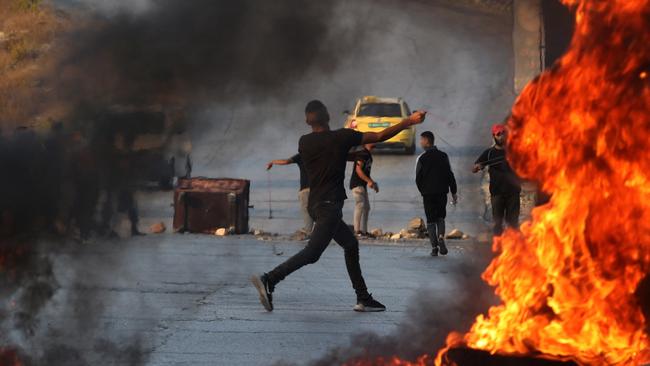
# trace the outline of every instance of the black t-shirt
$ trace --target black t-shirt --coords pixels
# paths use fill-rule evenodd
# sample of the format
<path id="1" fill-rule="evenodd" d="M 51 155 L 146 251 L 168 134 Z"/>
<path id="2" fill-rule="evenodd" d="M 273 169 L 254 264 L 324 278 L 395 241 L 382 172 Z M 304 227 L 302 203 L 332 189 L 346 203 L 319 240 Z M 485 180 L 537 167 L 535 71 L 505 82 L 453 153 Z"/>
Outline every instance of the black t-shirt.
<path id="1" fill-rule="evenodd" d="M 350 190 L 360 186 L 367 187 L 367 182 L 360 178 L 356 170 L 356 166 L 358 162 L 361 162 L 361 168 L 366 176 L 370 177 L 372 165 L 373 160 L 370 151 L 364 148 L 364 149 L 356 153 L 355 161 L 353 165 L 351 178 L 350 181 Z"/>
<path id="2" fill-rule="evenodd" d="M 300 154 L 296 154 L 289 159 L 294 163 L 298 165 L 300 172 L 300 190 L 303 190 L 309 188 L 309 182 L 307 174 L 301 157 Z"/>
<path id="3" fill-rule="evenodd" d="M 315 132 L 302 136 L 299 142 L 299 152 L 308 177 L 310 189 L 309 202 L 310 206 L 323 201 L 342 201 L 347 198 L 344 186 L 345 171 L 348 154 L 351 148 L 362 143 L 362 133 L 349 129 L 339 129 L 334 131 Z"/>
<path id="4" fill-rule="evenodd" d="M 475 163 L 480 165 L 489 167 L 490 181 L 490 193 L 495 195 L 504 194 L 519 193 L 521 190 L 520 180 L 510 166 L 506 159 L 506 154 L 505 149 L 498 149 L 493 146 L 482 153 Z"/>

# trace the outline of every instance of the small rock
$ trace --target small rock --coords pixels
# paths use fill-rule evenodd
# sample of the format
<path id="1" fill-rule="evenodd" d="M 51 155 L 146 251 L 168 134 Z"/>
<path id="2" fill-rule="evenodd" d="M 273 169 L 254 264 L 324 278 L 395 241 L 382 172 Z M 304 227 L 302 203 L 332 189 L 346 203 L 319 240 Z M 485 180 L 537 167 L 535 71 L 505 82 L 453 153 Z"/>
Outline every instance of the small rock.
<path id="1" fill-rule="evenodd" d="M 165 232 L 166 230 L 166 226 L 163 222 L 159 222 L 151 225 L 149 228 L 150 233 L 156 234 L 160 234 Z"/>
<path id="2" fill-rule="evenodd" d="M 220 236 L 224 236 L 228 235 L 228 230 L 225 228 L 220 228 L 215 231 L 215 235 Z"/>
<path id="3" fill-rule="evenodd" d="M 378 228 L 374 228 L 370 233 L 376 238 L 383 236 L 384 234 L 382 230 L 383 229 Z"/>
<path id="4" fill-rule="evenodd" d="M 253 235 L 258 236 L 260 236 L 265 234 L 263 230 L 262 230 L 257 229 L 253 231 Z"/>
<path id="5" fill-rule="evenodd" d="M 391 236 L 390 237 L 391 240 L 397 240 L 401 239 L 402 235 L 400 233 L 396 233 L 398 234 L 395 234 Z"/>
<path id="6" fill-rule="evenodd" d="M 291 237 L 290 236 L 291 240 L 299 241 L 303 241 L 308 240 L 310 236 L 308 234 L 301 230 L 297 230 Z"/>
<path id="7" fill-rule="evenodd" d="M 457 229 L 453 229 L 451 232 L 446 235 L 446 238 L 449 239 L 462 239 L 465 234 L 461 231 Z"/>
<path id="8" fill-rule="evenodd" d="M 426 226 L 424 220 L 420 217 L 413 217 L 409 222 L 407 227 L 409 231 L 422 231 L 426 229 Z"/>
<path id="9" fill-rule="evenodd" d="M 469 235 L 465 234 L 463 234 L 462 239 L 465 240 L 469 239 L 470 237 Z"/>

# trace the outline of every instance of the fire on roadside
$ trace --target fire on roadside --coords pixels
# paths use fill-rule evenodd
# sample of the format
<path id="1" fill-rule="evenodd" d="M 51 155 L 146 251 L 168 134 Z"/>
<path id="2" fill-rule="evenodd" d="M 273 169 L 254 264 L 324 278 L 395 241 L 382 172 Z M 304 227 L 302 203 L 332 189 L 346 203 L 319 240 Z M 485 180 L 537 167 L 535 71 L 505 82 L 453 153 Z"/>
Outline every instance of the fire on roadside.
<path id="1" fill-rule="evenodd" d="M 562 0 L 576 11 L 576 30 L 570 49 L 556 65 L 529 84 L 516 101 L 508 125 L 510 132 L 509 159 L 516 172 L 524 178 L 540 182 L 544 190 L 552 193 L 551 202 L 533 210 L 532 220 L 523 224 L 520 231 L 510 230 L 494 240 L 493 249 L 498 255 L 483 274 L 483 279 L 493 286 L 502 303 L 489 309 L 488 314 L 479 316 L 467 334 L 452 333 L 435 359 L 437 365 L 458 365 L 449 355 L 452 348 L 468 348 L 501 355 L 540 357 L 553 360 L 570 360 L 581 365 L 638 365 L 650 363 L 649 317 L 650 313 L 650 185 L 650 83 L 650 0 Z M 360 362 L 352 365 L 428 365 L 433 363 L 429 356 L 410 362 L 395 359 Z"/>
<path id="2" fill-rule="evenodd" d="M 479 316 L 469 332 L 463 336 L 454 335 L 449 338 L 448 347 L 461 345 L 494 353 L 522 355 L 540 354 L 558 359 L 571 359 L 583 365 L 637 365 L 650 362 L 650 347 L 643 296 L 638 289 L 650 272 L 650 155 L 647 150 L 650 137 L 650 87 L 646 77 L 650 64 L 650 0 L 565 0 L 566 5 L 576 7 L 576 32 L 570 49 L 555 67 L 530 84 L 515 103 L 511 120 L 510 157 L 514 169 L 523 177 L 541 182 L 545 191 L 553 192 L 550 203 L 533 211 L 533 221 L 524 224 L 520 232 L 510 231 L 495 240 L 493 248 L 498 254 L 483 276 L 502 300 L 502 304 L 491 308 L 487 316 Z M 446 364 L 443 350 L 436 363 Z"/>

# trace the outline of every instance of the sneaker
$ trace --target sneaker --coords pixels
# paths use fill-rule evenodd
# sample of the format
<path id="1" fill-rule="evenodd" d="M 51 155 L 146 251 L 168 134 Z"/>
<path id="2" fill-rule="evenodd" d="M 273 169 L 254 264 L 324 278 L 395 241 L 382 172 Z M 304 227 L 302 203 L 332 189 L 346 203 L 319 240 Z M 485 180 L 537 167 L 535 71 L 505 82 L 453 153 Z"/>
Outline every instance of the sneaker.
<path id="1" fill-rule="evenodd" d="M 260 301 L 264 307 L 269 312 L 273 310 L 272 297 L 272 293 L 274 289 L 274 286 L 270 285 L 268 279 L 268 274 L 263 274 L 262 276 L 256 275 L 251 276 L 250 280 L 257 290 L 259 294 Z"/>
<path id="2" fill-rule="evenodd" d="M 448 250 L 445 244 L 444 238 L 441 235 L 438 240 L 438 244 L 440 249 L 440 254 L 442 255 L 446 255 L 448 254 Z"/>
<path id="3" fill-rule="evenodd" d="M 433 247 L 430 255 L 436 257 L 434 256 L 438 256 L 438 253 L 439 249 L 436 245 L 435 247 Z"/>
<path id="4" fill-rule="evenodd" d="M 372 298 L 371 294 L 367 299 L 363 300 L 358 300 L 356 305 L 354 306 L 353 310 L 359 312 L 382 312 L 386 310 L 385 306 Z"/>

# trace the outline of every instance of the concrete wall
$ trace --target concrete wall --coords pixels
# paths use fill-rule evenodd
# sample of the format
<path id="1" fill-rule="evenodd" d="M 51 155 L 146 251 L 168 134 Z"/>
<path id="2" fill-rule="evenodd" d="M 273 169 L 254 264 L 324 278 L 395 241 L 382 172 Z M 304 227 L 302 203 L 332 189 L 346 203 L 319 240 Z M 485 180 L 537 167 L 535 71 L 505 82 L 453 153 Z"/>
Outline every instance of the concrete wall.
<path id="1" fill-rule="evenodd" d="M 541 7 L 540 0 L 514 0 L 513 7 L 513 18 L 514 16 L 513 31 L 514 69 L 514 89 L 517 94 L 521 91 L 530 80 L 539 74 L 542 68 L 540 49 L 542 31 L 541 12 Z"/>

